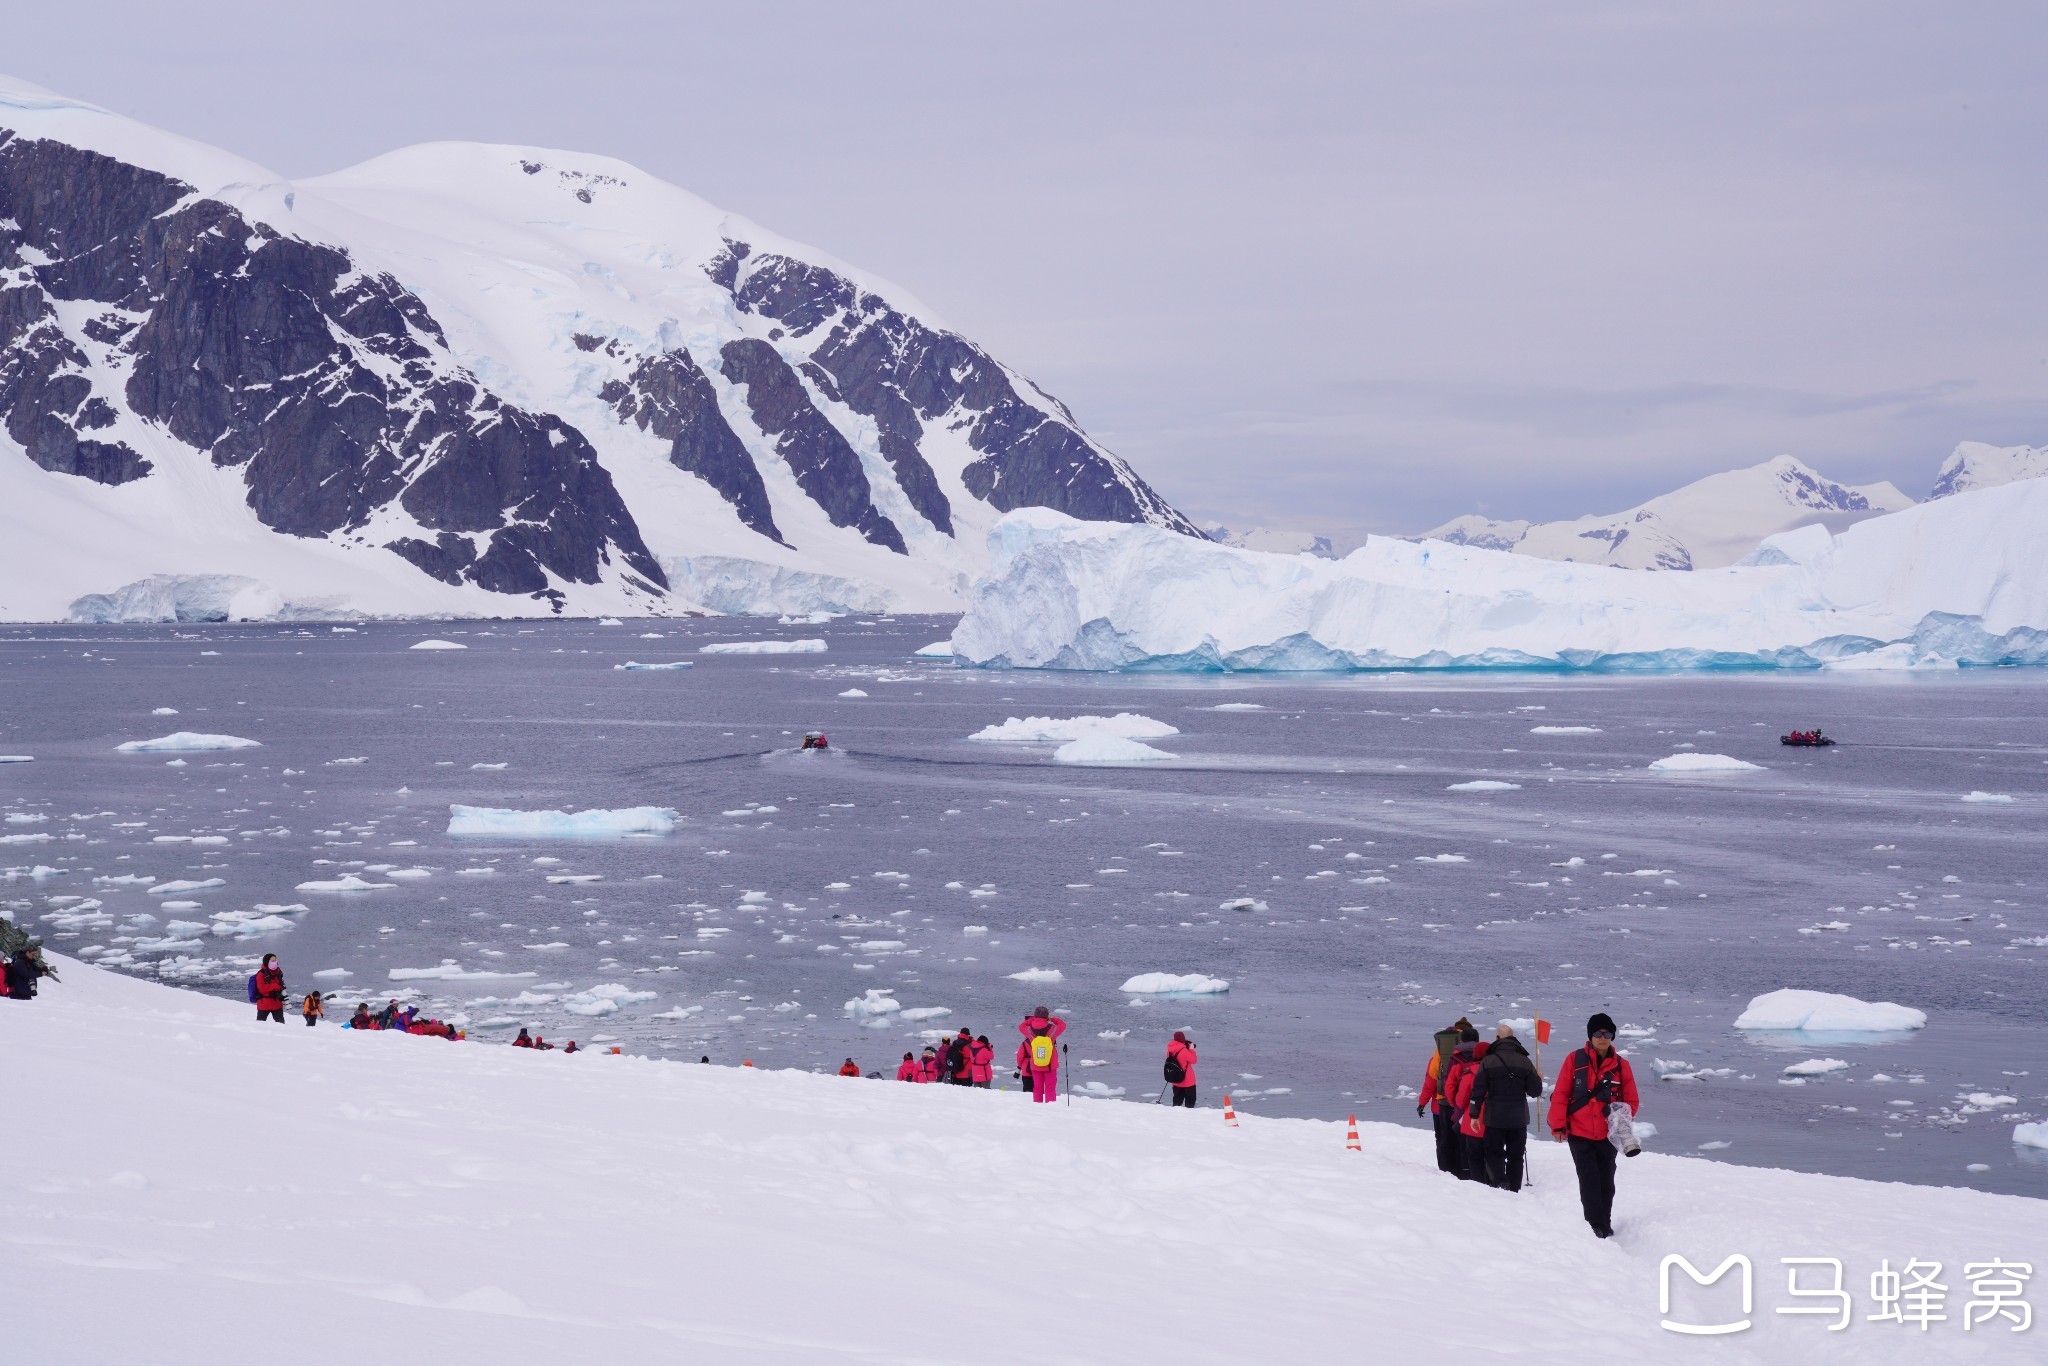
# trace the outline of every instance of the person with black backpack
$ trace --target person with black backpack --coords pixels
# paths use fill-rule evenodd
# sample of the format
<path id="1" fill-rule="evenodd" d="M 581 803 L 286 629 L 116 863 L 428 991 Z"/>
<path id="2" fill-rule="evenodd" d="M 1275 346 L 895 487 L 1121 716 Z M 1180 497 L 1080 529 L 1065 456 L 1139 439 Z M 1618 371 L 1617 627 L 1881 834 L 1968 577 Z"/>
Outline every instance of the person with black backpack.
<path id="1" fill-rule="evenodd" d="M 1478 1148 L 1488 1184 L 1511 1192 L 1521 1190 L 1530 1113 L 1528 1101 L 1542 1093 L 1542 1079 L 1522 1044 L 1510 1027 L 1503 1024 L 1472 1079 L 1467 1099 L 1468 1114 L 1476 1116 L 1483 1129 Z"/>
<path id="2" fill-rule="evenodd" d="M 1172 1088 L 1172 1107 L 1196 1108 L 1196 1066 L 1198 1058 L 1196 1049 L 1183 1031 L 1176 1031 L 1167 1048 L 1164 1066 L 1164 1080 Z"/>
<path id="3" fill-rule="evenodd" d="M 268 953 L 263 956 L 260 968 L 247 981 L 248 1000 L 256 1006 L 258 1022 L 268 1019 L 280 1024 L 284 1023 L 284 1008 L 286 993 L 285 981 L 275 953 Z"/>
<path id="4" fill-rule="evenodd" d="M 1464 1179 L 1464 1148 L 1454 1115 L 1445 1095 L 1445 1084 L 1449 1079 L 1454 1051 L 1462 1042 L 1477 1042 L 1477 1029 L 1462 1016 L 1451 1027 L 1436 1032 L 1433 1038 L 1434 1050 L 1426 1069 L 1424 1083 L 1418 1098 L 1416 1113 L 1419 1118 L 1427 1109 L 1431 1113 L 1435 1135 L 1438 1170 Z"/>
<path id="5" fill-rule="evenodd" d="M 1554 1084 L 1548 1122 L 1555 1141 L 1569 1143 L 1576 1170 L 1584 1216 L 1597 1238 L 1613 1237 L 1611 1217 L 1618 1149 L 1609 1136 L 1615 1131 L 1609 1111 L 1623 1106 L 1631 1117 L 1639 1107 L 1639 1097 L 1630 1065 L 1613 1048 L 1617 1029 L 1612 1017 L 1602 1011 L 1588 1018 L 1588 1045 L 1567 1057 Z"/>

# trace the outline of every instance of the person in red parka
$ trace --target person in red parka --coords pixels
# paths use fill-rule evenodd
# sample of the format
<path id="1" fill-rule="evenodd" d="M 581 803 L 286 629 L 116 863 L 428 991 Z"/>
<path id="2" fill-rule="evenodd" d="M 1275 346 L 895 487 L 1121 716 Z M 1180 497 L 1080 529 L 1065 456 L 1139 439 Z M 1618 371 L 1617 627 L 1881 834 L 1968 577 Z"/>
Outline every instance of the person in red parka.
<path id="1" fill-rule="evenodd" d="M 1554 1084 L 1548 1120 L 1555 1141 L 1569 1143 L 1578 1178 L 1583 1215 L 1597 1237 L 1613 1237 L 1611 1218 L 1617 1150 L 1609 1138 L 1609 1106 L 1625 1104 L 1632 1116 L 1639 1108 L 1639 1097 L 1630 1065 L 1614 1050 L 1615 1023 L 1607 1013 L 1594 1013 L 1587 1022 L 1588 1044 L 1567 1057 Z"/>
<path id="2" fill-rule="evenodd" d="M 1489 1050 L 1489 1043 L 1474 1040 L 1461 1043 L 1453 1053 L 1444 1099 L 1458 1134 L 1461 1153 L 1461 1178 L 1493 1185 L 1484 1161 L 1484 1121 L 1471 1104 L 1471 1094 L 1480 1064 Z"/>
<path id="3" fill-rule="evenodd" d="M 862 1074 L 858 1065 L 853 1059 L 847 1058 L 837 1074 L 842 1077 L 850 1077 L 859 1078 Z"/>
<path id="4" fill-rule="evenodd" d="M 256 1006 L 258 1022 L 267 1019 L 282 1024 L 286 990 L 284 978 L 275 953 L 264 954 L 261 965 L 251 979 L 250 991 Z"/>
<path id="5" fill-rule="evenodd" d="M 901 1082 L 907 1082 L 916 1083 L 919 1079 L 919 1066 L 913 1053 L 906 1051 L 895 1075 L 895 1079 Z"/>
<path id="6" fill-rule="evenodd" d="M 984 1089 L 992 1087 L 994 1049 L 986 1035 L 975 1038 L 971 1056 L 971 1080 L 973 1086 Z"/>
<path id="7" fill-rule="evenodd" d="M 1024 1038 L 1025 1048 L 1023 1058 L 1025 1074 L 1030 1080 L 1034 1103 L 1056 1102 L 1059 1059 L 1058 1039 L 1067 1027 L 1065 1021 L 1052 1016 L 1048 1007 L 1041 1005 L 1017 1027 Z"/>
<path id="8" fill-rule="evenodd" d="M 1453 1025 L 1432 1035 L 1433 1048 L 1416 1106 L 1417 1117 L 1430 1112 L 1434 1130 L 1438 1170 L 1465 1179 L 1462 1139 L 1445 1098 L 1445 1087 L 1451 1054 L 1461 1042 L 1477 1042 L 1478 1030 L 1462 1015 Z"/>
<path id="9" fill-rule="evenodd" d="M 1173 1107 L 1196 1108 L 1196 1067 L 1198 1056 L 1194 1046 L 1183 1031 L 1176 1031 L 1167 1047 L 1166 1060 L 1169 1065 L 1178 1065 L 1181 1078 L 1177 1081 L 1168 1081 L 1172 1092 L 1171 1103 Z"/>
<path id="10" fill-rule="evenodd" d="M 926 1084 L 937 1083 L 940 1079 L 939 1061 L 935 1048 L 928 1045 L 918 1061 L 918 1082 Z"/>

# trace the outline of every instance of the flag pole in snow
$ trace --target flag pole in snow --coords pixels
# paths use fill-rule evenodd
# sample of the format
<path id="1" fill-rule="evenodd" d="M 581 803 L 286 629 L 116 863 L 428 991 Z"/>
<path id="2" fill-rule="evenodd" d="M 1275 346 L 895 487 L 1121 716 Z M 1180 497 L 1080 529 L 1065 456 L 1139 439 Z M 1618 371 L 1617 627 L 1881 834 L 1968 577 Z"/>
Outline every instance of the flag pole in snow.
<path id="1" fill-rule="evenodd" d="M 1535 1066 L 1539 1080 L 1539 1092 L 1536 1098 L 1538 1109 L 1531 1121 L 1541 1119 L 1542 1087 L 1544 1077 L 1540 1057 L 1542 1043 L 1547 1042 L 1550 1031 L 1550 1022 L 1541 1017 L 1540 1011 L 1532 1011 L 1533 1025 L 1532 1047 Z M 1533 1189 L 1533 1163 L 1530 1153 L 1530 1143 L 1525 1133 L 1524 1156 L 1524 1183 Z M 1530 1128 L 1537 1127 L 1532 1121 Z"/>

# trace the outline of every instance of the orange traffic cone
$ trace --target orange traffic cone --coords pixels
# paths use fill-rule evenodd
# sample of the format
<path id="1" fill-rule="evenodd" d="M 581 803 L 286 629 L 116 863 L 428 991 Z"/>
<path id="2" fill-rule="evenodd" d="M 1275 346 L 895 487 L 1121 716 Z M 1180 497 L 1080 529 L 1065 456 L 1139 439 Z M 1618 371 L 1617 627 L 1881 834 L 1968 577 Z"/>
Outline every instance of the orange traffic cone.
<path id="1" fill-rule="evenodd" d="M 1233 1127 L 1240 1127 L 1229 1095 L 1225 1094 L 1223 1098 L 1224 1116 L 1227 1124 Z"/>
<path id="2" fill-rule="evenodd" d="M 1350 1151 L 1362 1151 L 1355 1114 L 1349 1115 L 1346 1142 L 1346 1148 Z"/>

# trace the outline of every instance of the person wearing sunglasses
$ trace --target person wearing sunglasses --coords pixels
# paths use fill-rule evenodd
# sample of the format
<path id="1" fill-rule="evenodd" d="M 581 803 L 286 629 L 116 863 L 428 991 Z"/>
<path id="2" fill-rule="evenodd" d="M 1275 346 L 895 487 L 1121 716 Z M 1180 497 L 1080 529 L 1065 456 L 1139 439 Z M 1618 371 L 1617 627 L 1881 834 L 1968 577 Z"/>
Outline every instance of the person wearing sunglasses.
<path id="1" fill-rule="evenodd" d="M 1613 1048 L 1618 1027 L 1605 1012 L 1592 1014 L 1587 1025 L 1588 1044 L 1565 1059 L 1553 1089 L 1548 1122 L 1555 1142 L 1568 1142 L 1577 1172 L 1583 1215 L 1597 1238 L 1613 1237 L 1611 1218 L 1618 1150 L 1611 1137 L 1610 1106 L 1625 1105 L 1631 1117 L 1639 1109 L 1639 1097 L 1630 1064 Z"/>

